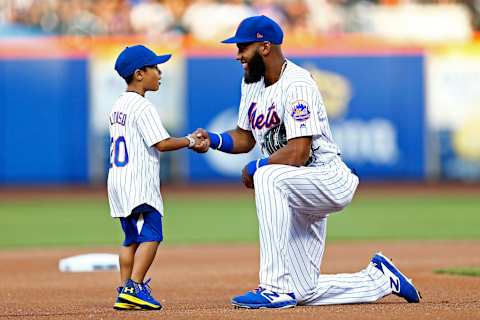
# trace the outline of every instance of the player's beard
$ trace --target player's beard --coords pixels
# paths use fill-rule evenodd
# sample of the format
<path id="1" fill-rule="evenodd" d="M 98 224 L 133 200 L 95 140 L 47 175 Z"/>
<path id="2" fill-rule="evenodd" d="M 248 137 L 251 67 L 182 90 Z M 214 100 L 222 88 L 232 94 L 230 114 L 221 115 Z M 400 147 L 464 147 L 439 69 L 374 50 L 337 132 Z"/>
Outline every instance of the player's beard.
<path id="1" fill-rule="evenodd" d="M 264 76 L 265 72 L 265 65 L 260 54 L 256 51 L 255 54 L 249 62 L 247 62 L 248 67 L 244 74 L 244 79 L 246 84 L 254 83 L 260 81 L 263 76 Z"/>

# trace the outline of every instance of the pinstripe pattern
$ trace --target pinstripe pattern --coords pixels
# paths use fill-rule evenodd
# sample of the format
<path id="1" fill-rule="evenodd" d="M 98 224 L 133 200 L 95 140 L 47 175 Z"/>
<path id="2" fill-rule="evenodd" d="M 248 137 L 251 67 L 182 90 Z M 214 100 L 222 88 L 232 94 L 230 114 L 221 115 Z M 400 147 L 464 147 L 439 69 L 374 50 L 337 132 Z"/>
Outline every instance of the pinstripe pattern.
<path id="1" fill-rule="evenodd" d="M 239 110 L 238 127 L 252 132 L 257 142 L 262 146 L 265 133 L 272 127 L 284 123 L 288 139 L 305 136 L 312 136 L 313 162 L 307 167 L 296 167 L 284 165 L 269 165 L 259 168 L 254 175 L 255 196 L 259 225 L 260 255 L 259 286 L 280 293 L 294 292 L 299 304 L 312 305 L 367 302 L 374 301 L 391 293 L 389 280 L 377 269 L 370 266 L 360 272 L 352 274 L 323 275 L 319 272 L 325 246 L 327 216 L 342 209 L 351 202 L 359 182 L 358 178 L 343 162 L 340 157 L 340 151 L 333 140 L 326 113 L 320 93 L 313 79 L 307 71 L 287 60 L 287 65 L 278 82 L 265 88 L 263 80 L 252 84 L 242 83 L 242 95 Z M 264 156 L 270 156 L 263 147 Z M 277 115 L 272 114 L 273 109 Z"/>
<path id="2" fill-rule="evenodd" d="M 263 80 L 247 85 L 243 80 L 241 90 L 242 94 L 239 109 L 239 119 L 237 125 L 242 129 L 251 131 L 259 145 L 263 146 L 265 133 L 272 127 L 265 126 L 260 129 L 252 127 L 249 116 L 249 110 L 253 102 L 256 104 L 256 115 L 267 115 L 270 108 L 273 104 L 281 122 L 285 124 L 288 139 L 303 136 L 312 136 L 313 162 L 308 166 L 318 166 L 328 162 L 340 154 L 340 150 L 333 140 L 323 100 L 315 82 L 308 71 L 287 60 L 287 65 L 280 79 L 275 84 L 265 87 Z M 295 120 L 292 114 L 299 101 L 307 105 L 310 115 L 305 121 Z M 263 156 L 269 157 L 268 152 L 262 147 Z"/>
<path id="3" fill-rule="evenodd" d="M 305 305 L 347 304 L 352 303 L 373 302 L 383 297 L 392 293 L 389 280 L 379 269 L 370 264 L 367 268 L 356 273 L 350 274 L 320 275 L 317 286 L 313 294 L 307 299 L 302 300 L 301 303 Z"/>
<path id="4" fill-rule="evenodd" d="M 129 159 L 125 166 L 119 167 L 114 164 L 109 170 L 107 183 L 110 208 L 112 217 L 127 217 L 134 208 L 144 203 L 148 204 L 163 214 L 163 204 L 160 192 L 160 154 L 152 145 L 169 137 L 169 135 L 165 129 L 154 106 L 146 99 L 140 95 L 132 92 L 124 92 L 115 103 L 109 116 L 110 122 L 110 135 L 114 142 L 120 137 L 124 137 Z M 118 113 L 125 116 L 123 123 L 114 122 Z M 123 152 L 123 144 L 120 151 Z M 110 163 L 114 163 L 113 158 Z"/>
<path id="5" fill-rule="evenodd" d="M 259 168 L 254 176 L 255 194 L 260 233 L 260 287 L 281 293 L 294 292 L 300 304 L 311 305 L 369 302 L 376 300 L 391 293 L 389 281 L 378 269 L 369 267 L 357 273 L 351 274 L 325 275 L 320 274 L 320 266 L 325 246 L 326 228 L 328 214 L 342 210 L 351 201 L 358 184 L 358 179 L 338 158 L 320 167 L 302 167 L 298 168 L 284 165 L 270 165 Z"/>

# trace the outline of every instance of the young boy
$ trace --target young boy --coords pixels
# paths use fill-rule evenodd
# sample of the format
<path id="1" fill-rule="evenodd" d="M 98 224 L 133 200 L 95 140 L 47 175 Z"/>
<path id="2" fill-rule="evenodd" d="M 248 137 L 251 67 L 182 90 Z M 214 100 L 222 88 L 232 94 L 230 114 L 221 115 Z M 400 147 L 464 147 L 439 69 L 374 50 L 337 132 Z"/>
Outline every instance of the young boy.
<path id="1" fill-rule="evenodd" d="M 161 305 L 151 294 L 148 282 L 144 282 L 145 276 L 154 259 L 159 244 L 163 239 L 162 225 L 163 205 L 160 190 L 160 163 L 159 152 L 171 151 L 204 143 L 199 139 L 188 136 L 181 138 L 170 137 L 165 129 L 155 108 L 144 96 L 147 91 L 158 91 L 162 72 L 156 66 L 169 60 L 171 55 L 157 56 L 152 50 L 140 45 L 125 48 L 116 59 L 115 69 L 128 85 L 127 90 L 116 101 L 109 116 L 109 127 L 111 140 L 110 155 L 110 167 L 108 175 L 108 195 L 112 218 L 119 218 L 125 235 L 125 240 L 121 248 L 119 260 L 120 266 L 121 285 L 118 289 L 118 296 L 113 308 L 120 310 L 142 309 L 153 310 L 161 310 Z"/>

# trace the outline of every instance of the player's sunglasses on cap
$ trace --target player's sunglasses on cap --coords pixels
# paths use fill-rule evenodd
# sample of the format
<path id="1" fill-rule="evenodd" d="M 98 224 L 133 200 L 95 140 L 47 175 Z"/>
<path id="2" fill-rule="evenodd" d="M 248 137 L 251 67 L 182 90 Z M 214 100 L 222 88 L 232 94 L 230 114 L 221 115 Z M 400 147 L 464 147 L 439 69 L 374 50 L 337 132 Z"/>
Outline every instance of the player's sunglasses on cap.
<path id="1" fill-rule="evenodd" d="M 224 43 L 239 43 L 262 42 L 269 42 L 278 45 L 282 43 L 283 39 L 283 32 L 280 26 L 273 20 L 263 15 L 255 16 L 244 19 L 237 28 L 236 35 L 221 42 Z"/>
<path id="2" fill-rule="evenodd" d="M 171 54 L 161 55 L 157 55 L 151 50 L 142 45 L 136 45 L 134 46 L 127 47 L 118 55 L 115 65 L 115 69 L 122 78 L 128 77 L 134 73 L 137 70 L 146 66 L 153 66 L 164 63 L 171 58 Z"/>

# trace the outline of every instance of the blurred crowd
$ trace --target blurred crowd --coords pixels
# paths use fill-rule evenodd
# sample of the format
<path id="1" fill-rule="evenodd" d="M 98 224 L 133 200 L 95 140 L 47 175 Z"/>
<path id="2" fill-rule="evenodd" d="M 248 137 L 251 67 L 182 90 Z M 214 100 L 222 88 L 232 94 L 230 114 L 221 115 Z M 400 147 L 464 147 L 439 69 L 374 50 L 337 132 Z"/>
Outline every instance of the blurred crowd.
<path id="1" fill-rule="evenodd" d="M 413 3 L 453 5 L 464 8 L 460 16 L 468 17 L 468 29 L 480 30 L 480 0 L 438 0 L 434 1 L 424 0 L 260 0 L 0 0 L 0 34 L 56 34 L 79 35 L 119 35 L 142 34 L 155 37 L 173 37 L 189 35 L 201 40 L 216 40 L 231 33 L 242 19 L 248 16 L 259 14 L 266 14 L 279 22 L 287 33 L 294 34 L 335 34 L 351 32 L 367 32 L 379 27 L 372 23 L 372 13 L 375 7 L 398 7 Z M 375 14 L 375 19 L 382 19 L 382 12 Z"/>

